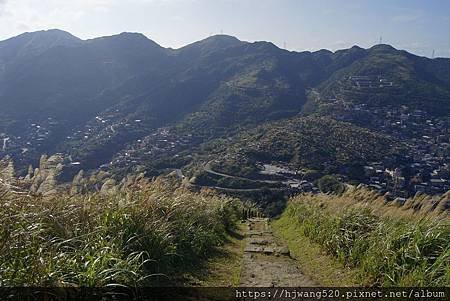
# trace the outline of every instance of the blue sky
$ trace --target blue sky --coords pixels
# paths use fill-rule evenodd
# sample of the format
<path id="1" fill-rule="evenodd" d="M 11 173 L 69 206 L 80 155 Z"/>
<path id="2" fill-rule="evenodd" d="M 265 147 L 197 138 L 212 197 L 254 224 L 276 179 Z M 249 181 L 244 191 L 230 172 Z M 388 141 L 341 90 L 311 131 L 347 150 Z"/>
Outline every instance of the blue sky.
<path id="1" fill-rule="evenodd" d="M 124 31 L 139 32 L 143 33 L 163 46 L 177 48 L 187 44 L 221 32 L 249 41 L 263 40 L 270 41 L 279 46 L 298 51 L 326 49 L 334 50 L 356 46 L 369 47 L 377 43 L 381 35 L 384 42 L 420 55 L 430 56 L 434 48 L 437 56 L 450 57 L 450 0 L 430 0 L 426 1 L 412 0 L 372 0 L 224 0 L 34 0 L 0 0 L 0 40 L 28 31 L 55 28 L 66 30 L 83 39 L 119 33 Z"/>

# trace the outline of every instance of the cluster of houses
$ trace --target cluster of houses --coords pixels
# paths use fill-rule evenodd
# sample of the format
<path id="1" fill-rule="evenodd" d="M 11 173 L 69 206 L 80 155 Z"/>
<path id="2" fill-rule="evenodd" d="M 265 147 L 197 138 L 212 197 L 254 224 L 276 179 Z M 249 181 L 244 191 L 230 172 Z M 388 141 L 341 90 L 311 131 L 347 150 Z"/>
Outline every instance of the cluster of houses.
<path id="1" fill-rule="evenodd" d="M 10 133 L 0 133 L 0 137 L 1 143 L 0 148 L 0 152 L 5 152 L 12 153 L 17 150 L 21 152 L 26 152 L 29 147 L 41 146 L 44 142 L 51 134 L 58 125 L 60 123 L 49 116 L 48 118 L 40 121 L 39 123 L 29 120 L 27 126 L 26 124 L 27 129 L 24 135 L 20 136 L 14 135 Z"/>
<path id="2" fill-rule="evenodd" d="M 289 164 L 282 162 L 278 162 L 277 165 L 271 164 L 265 164 L 258 161 L 257 166 L 259 167 L 261 175 L 278 178 L 282 184 L 284 184 L 287 188 L 293 192 L 307 192 L 318 193 L 319 189 L 315 186 L 313 182 L 303 179 L 304 170 L 297 170 L 290 167 Z"/>
<path id="3" fill-rule="evenodd" d="M 58 121 L 51 117 L 38 121 L 28 120 L 24 126 L 26 128 L 20 136 L 12 133 L 0 132 L 0 157 L 11 155 L 17 163 L 25 161 L 26 163 L 30 150 L 38 148 L 50 142 L 51 136 L 55 130 L 59 125 Z"/>
<path id="4" fill-rule="evenodd" d="M 81 141 L 91 139 L 93 138 L 98 139 L 109 138 L 117 132 L 118 132 L 120 128 L 127 128 L 139 126 L 142 121 L 140 119 L 132 120 L 127 119 L 123 118 L 118 109 L 110 111 L 97 116 L 85 125 L 84 128 L 75 130 L 72 134 L 66 137 L 67 140 L 72 140 Z"/>
<path id="5" fill-rule="evenodd" d="M 381 192 L 388 192 L 398 197 L 406 197 L 411 196 L 418 192 L 422 192 L 430 194 L 440 194 L 450 190 L 450 116 L 434 116 L 423 110 L 406 106 L 389 106 L 369 107 L 366 103 L 354 104 L 340 100 L 334 100 L 335 104 L 339 102 L 340 110 L 335 114 L 337 119 L 358 124 L 388 135 L 403 143 L 405 151 L 403 158 L 400 162 L 368 162 L 365 167 L 366 183 L 374 189 Z"/>
<path id="6" fill-rule="evenodd" d="M 363 167 L 364 171 L 365 179 L 362 184 L 392 199 L 405 200 L 417 193 L 424 193 L 432 195 L 442 194 L 450 190 L 450 161 L 441 165 L 431 159 L 428 162 L 426 157 L 424 160 L 413 161 L 407 165 L 403 166 L 393 167 L 393 161 L 388 159 L 384 162 L 369 162 Z M 261 164 L 262 170 L 260 173 L 266 176 L 270 176 L 283 177 L 280 181 L 289 189 L 296 192 L 307 192 L 318 193 L 319 189 L 310 181 L 304 180 L 302 175 L 305 171 L 291 169 L 287 164 L 280 162 L 276 165 Z M 347 175 L 343 175 L 342 180 L 348 180 Z"/>
<path id="7" fill-rule="evenodd" d="M 362 88 L 377 88 L 394 87 L 394 82 L 386 78 L 381 75 L 377 75 L 379 76 L 349 76 L 348 80 L 350 81 L 352 87 L 355 88 L 361 89 Z"/>
<path id="8" fill-rule="evenodd" d="M 394 197 L 406 198 L 412 196 L 416 193 L 426 193 L 431 195 L 444 193 L 450 189 L 449 174 L 448 164 L 446 169 L 441 169 L 435 170 L 430 172 L 420 168 L 414 168 L 408 169 L 408 175 L 405 175 L 400 168 L 390 169 L 384 166 L 382 162 L 371 162 L 363 168 L 367 179 L 366 182 L 368 186 L 382 194 L 388 193 Z M 419 163 L 411 163 L 415 167 L 419 167 Z"/>
<path id="9" fill-rule="evenodd" d="M 164 127 L 157 129 L 151 134 L 132 143 L 130 147 L 122 151 L 117 155 L 114 158 L 110 164 L 115 167 L 120 168 L 131 166 L 136 166 L 139 162 L 143 162 L 147 161 L 151 162 L 162 156 L 167 157 L 179 157 L 177 153 L 190 147 L 195 139 L 192 134 L 189 134 L 182 136 L 172 133 L 169 128 Z"/>

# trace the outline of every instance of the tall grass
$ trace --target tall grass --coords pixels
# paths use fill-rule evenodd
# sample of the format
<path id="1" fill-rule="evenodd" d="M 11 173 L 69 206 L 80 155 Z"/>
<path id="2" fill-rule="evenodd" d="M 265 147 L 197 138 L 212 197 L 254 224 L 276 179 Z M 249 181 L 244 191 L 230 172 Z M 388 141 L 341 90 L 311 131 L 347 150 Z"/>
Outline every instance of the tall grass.
<path id="1" fill-rule="evenodd" d="M 396 206 L 384 205 L 393 210 L 384 210 L 379 206 L 371 207 L 368 203 L 355 207 L 355 202 L 349 201 L 352 193 L 348 192 L 342 196 L 328 195 L 300 195 L 290 200 L 282 218 L 288 219 L 297 225 L 297 229 L 312 241 L 320 244 L 325 251 L 346 265 L 357 268 L 360 272 L 360 279 L 362 284 L 379 286 L 450 286 L 450 220 L 441 214 L 431 215 L 426 218 L 422 216 L 414 218 L 408 215 L 403 214 L 407 208 L 401 210 Z"/>
<path id="2" fill-rule="evenodd" d="M 239 203 L 232 199 L 217 196 L 209 192 L 193 193 L 182 188 L 174 189 L 171 184 L 160 179 L 150 183 L 143 183 L 134 188 L 111 195 L 90 194 L 81 196 L 62 196 L 47 198 L 19 195 L 4 191 L 0 193 L 0 286 L 103 286 L 116 284 L 129 286 L 158 285 L 163 280 L 183 270 L 188 270 L 208 256 L 213 248 L 224 242 L 227 229 L 234 225 L 240 212 Z"/>
<path id="3" fill-rule="evenodd" d="M 408 199 L 403 203 L 396 199 L 393 201 L 388 201 L 386 197 L 377 193 L 376 191 L 370 190 L 363 187 L 348 186 L 344 192 L 340 195 L 339 199 L 338 206 L 345 205 L 350 205 L 356 207 L 368 207 L 378 215 L 384 215 L 399 218 L 412 219 L 416 220 L 424 218 L 427 219 L 431 218 L 434 219 L 445 219 L 450 217 L 450 191 L 442 195 L 431 196 L 418 193 L 413 197 Z"/>

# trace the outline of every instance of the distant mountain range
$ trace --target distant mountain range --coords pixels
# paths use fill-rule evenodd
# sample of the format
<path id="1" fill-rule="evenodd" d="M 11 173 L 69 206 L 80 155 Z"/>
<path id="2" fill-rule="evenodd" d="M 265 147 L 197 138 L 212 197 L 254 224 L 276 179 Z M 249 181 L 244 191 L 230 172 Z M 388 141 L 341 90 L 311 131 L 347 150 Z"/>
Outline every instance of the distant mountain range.
<path id="1" fill-rule="evenodd" d="M 213 36 L 178 49 L 163 48 L 139 33 L 126 33 L 87 40 L 81 40 L 66 32 L 57 29 L 23 34 L 0 43 L 0 143 L 0 155 L 12 155 L 20 166 L 36 163 L 42 153 L 66 153 L 83 168 L 92 169 L 111 162 L 129 149 L 142 150 L 140 160 L 152 160 L 150 147 L 163 128 L 167 128 L 178 137 L 190 137 L 179 150 L 175 137 L 171 155 L 192 153 L 204 143 L 215 139 L 234 136 L 259 125 L 271 126 L 272 122 L 302 115 L 332 115 L 339 111 L 341 104 L 351 105 L 408 107 L 424 111 L 431 116 L 448 116 L 450 112 L 450 58 L 430 59 L 414 55 L 387 45 L 377 45 L 369 49 L 355 47 L 334 52 L 323 50 L 315 52 L 290 52 L 267 42 L 243 42 L 234 37 L 222 35 Z M 290 121 L 283 123 L 288 131 L 292 125 Z M 189 162 L 181 160 L 181 165 Z"/>

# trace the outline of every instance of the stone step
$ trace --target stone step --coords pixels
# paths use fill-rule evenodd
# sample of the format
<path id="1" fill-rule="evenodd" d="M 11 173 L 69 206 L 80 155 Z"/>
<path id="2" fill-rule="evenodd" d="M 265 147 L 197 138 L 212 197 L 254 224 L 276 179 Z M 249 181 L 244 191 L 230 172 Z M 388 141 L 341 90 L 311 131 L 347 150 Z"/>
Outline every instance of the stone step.
<path id="1" fill-rule="evenodd" d="M 275 246 L 264 246 L 254 245 L 250 244 L 245 247 L 244 252 L 247 253 L 261 253 L 269 255 L 275 254 L 278 255 L 289 255 L 290 253 L 288 248 L 287 247 Z"/>
<path id="2" fill-rule="evenodd" d="M 249 236 L 259 236 L 268 235 L 272 235 L 272 231 L 268 230 L 264 231 L 256 230 L 250 230 L 244 235 Z"/>
<path id="3" fill-rule="evenodd" d="M 271 237 L 264 238 L 266 237 L 260 237 L 256 236 L 258 237 L 251 237 L 248 239 L 248 243 L 250 244 L 261 245 L 267 245 L 273 243 L 273 239 L 269 238 Z"/>

